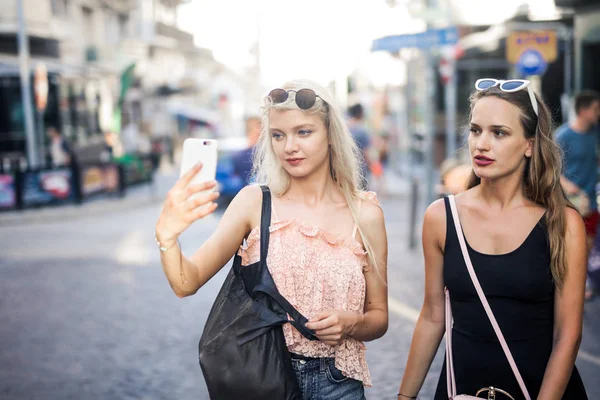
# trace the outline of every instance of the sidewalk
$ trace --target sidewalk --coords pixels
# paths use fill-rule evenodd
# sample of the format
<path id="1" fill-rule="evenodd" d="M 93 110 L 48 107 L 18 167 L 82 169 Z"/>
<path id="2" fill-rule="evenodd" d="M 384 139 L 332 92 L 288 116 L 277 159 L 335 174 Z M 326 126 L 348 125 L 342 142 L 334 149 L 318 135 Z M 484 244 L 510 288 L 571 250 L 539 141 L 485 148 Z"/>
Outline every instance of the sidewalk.
<path id="1" fill-rule="evenodd" d="M 157 170 L 152 183 L 142 184 L 128 188 L 125 195 L 122 199 L 116 195 L 101 195 L 85 201 L 81 204 L 70 204 L 11 211 L 0 213 L 0 226 L 15 226 L 33 223 L 48 223 L 60 221 L 67 219 L 79 219 L 126 211 L 132 209 L 162 203 L 168 191 L 178 178 L 177 168 L 170 167 Z"/>

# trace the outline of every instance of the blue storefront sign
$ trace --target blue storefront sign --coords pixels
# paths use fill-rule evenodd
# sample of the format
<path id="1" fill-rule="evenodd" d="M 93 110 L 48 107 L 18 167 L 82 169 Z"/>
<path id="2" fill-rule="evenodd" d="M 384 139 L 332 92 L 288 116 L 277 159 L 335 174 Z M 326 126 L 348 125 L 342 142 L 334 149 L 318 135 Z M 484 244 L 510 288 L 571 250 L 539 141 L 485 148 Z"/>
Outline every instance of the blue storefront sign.
<path id="1" fill-rule="evenodd" d="M 421 33 L 400 35 L 388 36 L 374 40 L 372 44 L 372 51 L 384 51 L 395 52 L 405 48 L 413 48 L 426 49 L 437 46 L 453 45 L 458 42 L 458 31 L 456 27 L 451 27 L 440 29 L 431 29 Z"/>

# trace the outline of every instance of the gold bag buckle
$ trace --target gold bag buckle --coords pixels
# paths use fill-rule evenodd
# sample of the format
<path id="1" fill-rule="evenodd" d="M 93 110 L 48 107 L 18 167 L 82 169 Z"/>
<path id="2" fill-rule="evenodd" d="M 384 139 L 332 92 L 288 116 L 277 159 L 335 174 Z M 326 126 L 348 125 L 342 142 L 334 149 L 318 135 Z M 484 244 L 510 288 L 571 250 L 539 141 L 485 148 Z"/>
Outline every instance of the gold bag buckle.
<path id="1" fill-rule="evenodd" d="M 503 394 L 512 400 L 515 400 L 509 393 L 499 388 L 496 388 L 492 386 L 488 387 L 482 388 L 476 393 L 476 396 L 479 396 L 479 394 L 487 391 L 488 393 L 488 400 L 496 400 L 496 394 L 497 392 Z"/>

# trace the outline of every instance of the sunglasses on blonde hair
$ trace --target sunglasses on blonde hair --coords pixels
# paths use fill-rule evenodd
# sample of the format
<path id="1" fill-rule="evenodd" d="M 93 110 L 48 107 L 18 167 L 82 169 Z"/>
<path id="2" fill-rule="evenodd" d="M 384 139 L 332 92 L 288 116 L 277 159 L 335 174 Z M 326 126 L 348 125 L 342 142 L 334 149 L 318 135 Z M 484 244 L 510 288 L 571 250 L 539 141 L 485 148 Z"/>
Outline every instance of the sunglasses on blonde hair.
<path id="1" fill-rule="evenodd" d="M 491 78 L 484 78 L 482 79 L 478 79 L 475 84 L 475 88 L 480 91 L 488 89 L 492 87 L 498 86 L 501 91 L 509 93 L 515 92 L 527 88 L 528 92 L 533 109 L 538 117 L 538 106 L 536 98 L 534 93 L 530 85 L 532 83 L 528 80 L 515 79 L 507 80 L 499 80 Z"/>
<path id="2" fill-rule="evenodd" d="M 307 110 L 311 108 L 315 105 L 317 97 L 326 104 L 328 104 L 311 89 L 306 88 L 297 91 L 295 90 L 285 90 L 280 88 L 276 88 L 271 91 L 268 96 L 271 100 L 273 104 L 279 104 L 285 102 L 289 97 L 290 92 L 295 92 L 295 102 L 298 107 L 303 110 Z"/>

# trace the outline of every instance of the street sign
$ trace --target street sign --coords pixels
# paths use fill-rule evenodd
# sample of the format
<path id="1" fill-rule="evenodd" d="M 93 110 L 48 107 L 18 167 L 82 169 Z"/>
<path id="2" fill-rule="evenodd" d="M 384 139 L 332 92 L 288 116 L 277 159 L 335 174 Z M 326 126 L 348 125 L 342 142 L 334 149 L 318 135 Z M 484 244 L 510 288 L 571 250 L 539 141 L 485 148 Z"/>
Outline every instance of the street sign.
<path id="1" fill-rule="evenodd" d="M 547 63 L 555 61 L 557 57 L 557 41 L 556 32 L 553 30 L 541 30 L 539 31 L 522 31 L 512 32 L 507 39 L 506 50 L 506 59 L 515 65 L 525 50 L 536 50 Z"/>
<path id="2" fill-rule="evenodd" d="M 388 36 L 374 40 L 372 44 L 372 51 L 384 51 L 395 52 L 404 48 L 413 48 L 426 49 L 432 47 L 457 44 L 458 38 L 458 31 L 456 27 L 451 27 L 440 29 L 434 29 L 415 34 L 411 34 Z"/>
<path id="3" fill-rule="evenodd" d="M 542 75 L 545 71 L 548 64 L 545 60 L 542 54 L 538 51 L 534 49 L 526 49 L 521 55 L 517 61 L 518 62 L 514 65 L 521 76 L 525 76 Z"/>

